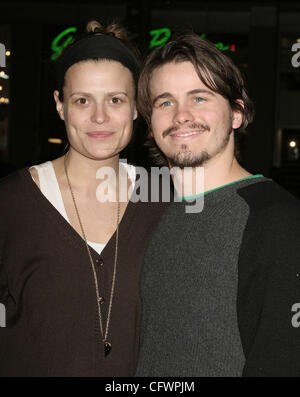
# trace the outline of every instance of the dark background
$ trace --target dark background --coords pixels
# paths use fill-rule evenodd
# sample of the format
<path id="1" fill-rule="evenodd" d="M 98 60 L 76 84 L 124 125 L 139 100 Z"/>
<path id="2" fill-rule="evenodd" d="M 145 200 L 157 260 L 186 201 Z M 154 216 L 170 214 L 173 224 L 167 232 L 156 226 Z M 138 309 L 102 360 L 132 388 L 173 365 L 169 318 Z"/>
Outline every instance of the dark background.
<path id="1" fill-rule="evenodd" d="M 56 112 L 53 97 L 54 81 L 51 42 L 61 31 L 73 26 L 82 31 L 89 20 L 96 19 L 105 24 L 117 17 L 132 33 L 132 38 L 144 55 L 150 50 L 151 30 L 163 28 L 176 29 L 191 28 L 200 35 L 205 34 L 210 41 L 230 47 L 225 52 L 235 61 L 245 77 L 250 95 L 255 104 L 256 114 L 254 123 L 248 127 L 248 135 L 241 141 L 242 163 L 251 173 L 261 173 L 275 180 L 300 198 L 300 67 L 293 67 L 291 61 L 294 54 L 290 49 L 300 38 L 300 0 L 287 2 L 271 1 L 228 1 L 217 2 L 199 1 L 146 0 L 138 1 L 66 0 L 44 2 L 2 2 L 0 10 L 0 40 L 12 54 L 6 58 L 6 68 L 0 68 L 9 78 L 0 78 L 0 175 L 4 175 L 17 168 L 35 164 L 58 157 L 63 153 L 65 142 L 65 129 Z M 125 154 L 131 162 L 148 168 L 151 164 L 147 150 L 143 145 L 146 134 L 146 125 L 141 121 L 137 123 L 134 139 Z M 49 138 L 62 139 L 60 144 L 48 142 Z M 1 97 L 9 99 L 9 103 L 1 103 Z"/>

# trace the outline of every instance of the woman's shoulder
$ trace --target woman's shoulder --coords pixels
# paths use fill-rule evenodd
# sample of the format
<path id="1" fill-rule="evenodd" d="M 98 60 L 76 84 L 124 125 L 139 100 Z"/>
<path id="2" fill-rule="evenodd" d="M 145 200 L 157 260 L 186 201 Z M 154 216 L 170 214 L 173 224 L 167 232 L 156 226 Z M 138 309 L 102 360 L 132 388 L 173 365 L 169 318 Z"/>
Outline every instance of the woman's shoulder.
<path id="1" fill-rule="evenodd" d="M 0 199 L 2 203 L 6 200 L 12 200 L 17 197 L 21 198 L 20 197 L 24 191 L 29 177 L 30 179 L 30 174 L 27 166 L 26 168 L 19 169 L 0 179 Z"/>
<path id="2" fill-rule="evenodd" d="M 36 184 L 39 188 L 39 171 L 48 174 L 53 171 L 53 165 L 51 161 L 47 161 L 36 165 L 30 166 L 19 169 L 8 175 L 0 179 L 0 198 L 4 198 L 14 197 L 15 194 L 21 195 L 27 192 L 31 193 L 33 188 L 34 190 Z"/>
<path id="3" fill-rule="evenodd" d="M 40 187 L 39 180 L 38 172 L 36 167 L 31 167 L 28 171 L 30 172 L 31 176 L 36 184 L 39 186 L 37 187 Z"/>

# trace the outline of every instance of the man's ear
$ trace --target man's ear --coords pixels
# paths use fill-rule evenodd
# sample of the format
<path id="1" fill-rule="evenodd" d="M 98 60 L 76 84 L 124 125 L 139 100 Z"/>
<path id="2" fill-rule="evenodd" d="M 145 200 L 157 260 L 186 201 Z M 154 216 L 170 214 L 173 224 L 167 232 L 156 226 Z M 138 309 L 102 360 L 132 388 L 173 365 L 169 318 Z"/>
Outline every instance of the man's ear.
<path id="1" fill-rule="evenodd" d="M 233 113 L 232 122 L 232 128 L 234 129 L 239 129 L 243 121 L 243 112 L 240 110 L 236 110 L 238 109 L 234 110 L 233 109 L 232 115 Z M 243 100 L 239 99 L 238 98 L 235 102 L 239 104 L 242 108 L 244 108 L 244 104 Z"/>
<path id="2" fill-rule="evenodd" d="M 53 94 L 55 102 L 56 102 L 56 109 L 61 119 L 64 120 L 63 103 L 60 101 L 59 96 L 59 91 L 55 90 Z"/>

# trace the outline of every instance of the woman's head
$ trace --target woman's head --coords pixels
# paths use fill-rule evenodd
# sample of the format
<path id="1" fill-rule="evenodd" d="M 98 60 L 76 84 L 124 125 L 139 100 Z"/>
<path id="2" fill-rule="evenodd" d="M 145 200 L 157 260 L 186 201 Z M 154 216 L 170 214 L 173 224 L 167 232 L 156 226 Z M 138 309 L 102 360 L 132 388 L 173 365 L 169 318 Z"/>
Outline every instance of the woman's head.
<path id="1" fill-rule="evenodd" d="M 136 83 L 138 75 L 138 62 L 133 50 L 124 44 L 126 40 L 126 32 L 116 23 L 105 29 L 98 22 L 92 22 L 87 25 L 88 35 L 72 44 L 64 53 L 58 63 L 58 80 L 61 91 L 55 90 L 54 96 L 58 113 L 62 120 L 64 120 L 70 144 L 73 149 L 85 156 L 95 159 L 109 158 L 119 154 L 121 150 L 126 147 L 130 140 L 132 132 L 132 124 L 137 115 L 135 103 L 136 89 Z"/>
<path id="2" fill-rule="evenodd" d="M 57 87 L 59 94 L 59 99 L 63 102 L 64 94 L 63 90 L 65 83 L 66 73 L 71 66 L 77 63 L 89 60 L 99 61 L 102 60 L 114 60 L 122 64 L 130 70 L 132 76 L 134 87 L 136 91 L 139 71 L 139 57 L 137 49 L 129 40 L 127 30 L 119 24 L 114 22 L 105 27 L 96 21 L 90 21 L 87 25 L 85 35 L 70 45 L 63 53 L 56 63 Z"/>

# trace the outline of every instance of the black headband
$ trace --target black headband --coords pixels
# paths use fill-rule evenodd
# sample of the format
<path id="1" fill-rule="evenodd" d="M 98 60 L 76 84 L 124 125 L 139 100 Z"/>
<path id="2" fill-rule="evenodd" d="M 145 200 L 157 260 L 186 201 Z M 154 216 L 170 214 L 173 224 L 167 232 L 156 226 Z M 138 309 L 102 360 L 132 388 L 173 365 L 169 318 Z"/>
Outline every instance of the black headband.
<path id="1" fill-rule="evenodd" d="M 66 49 L 56 63 L 56 71 L 60 90 L 61 89 L 66 71 L 74 64 L 84 60 L 95 59 L 111 59 L 119 62 L 129 69 L 133 76 L 135 81 L 137 81 L 139 69 L 139 65 L 137 60 L 131 51 L 118 39 L 112 36 L 101 34 L 92 34 L 77 41 L 66 48 Z"/>

